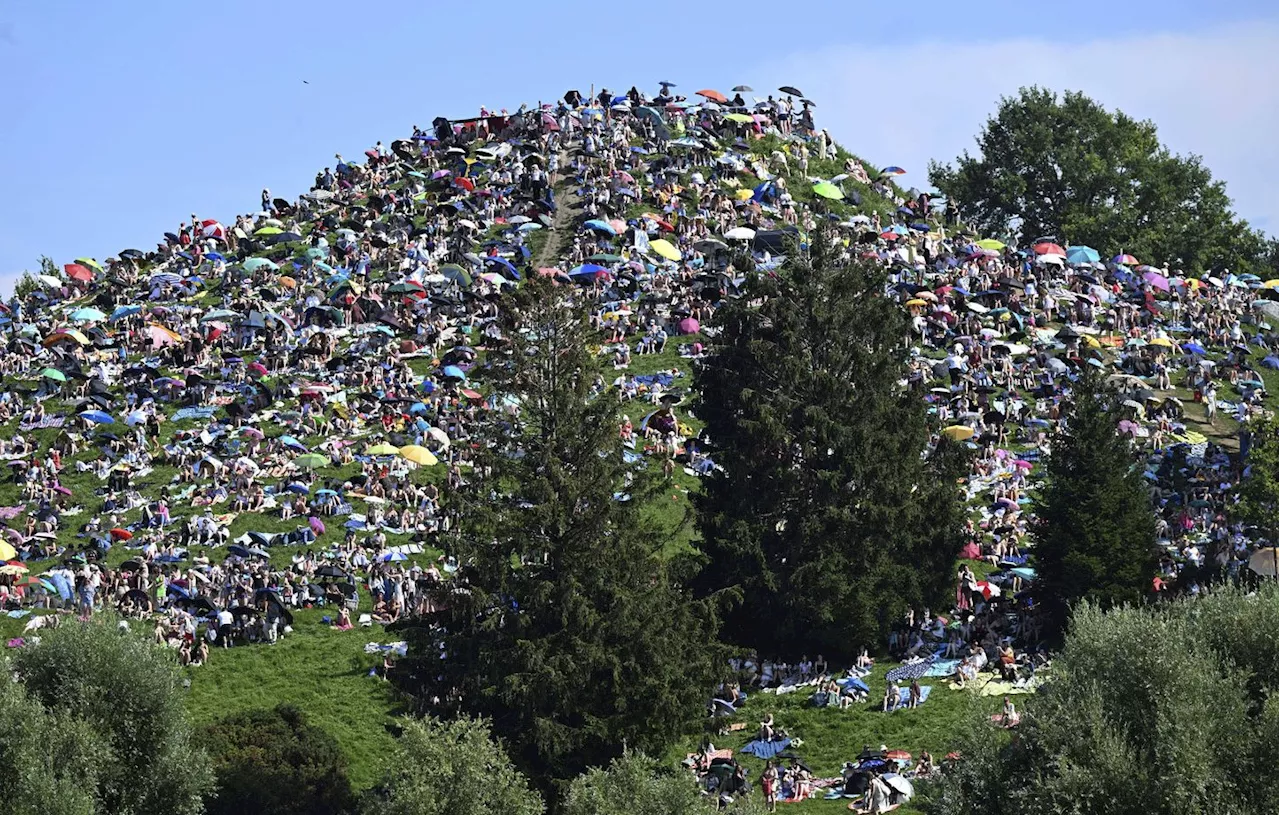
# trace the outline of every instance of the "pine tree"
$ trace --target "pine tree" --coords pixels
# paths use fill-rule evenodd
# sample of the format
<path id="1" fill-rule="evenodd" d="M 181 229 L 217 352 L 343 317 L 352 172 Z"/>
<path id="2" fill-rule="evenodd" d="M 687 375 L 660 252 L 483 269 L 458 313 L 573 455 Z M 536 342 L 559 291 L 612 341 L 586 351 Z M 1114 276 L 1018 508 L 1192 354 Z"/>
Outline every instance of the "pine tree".
<path id="1" fill-rule="evenodd" d="M 846 656 L 862 645 L 874 646 L 907 608 L 941 604 L 952 577 L 964 517 L 955 484 L 964 456 L 949 454 L 923 458 L 929 439 L 923 402 L 903 386 L 907 367 L 906 324 L 901 308 L 884 296 L 885 274 L 877 265 L 846 260 L 819 234 L 808 254 L 793 251 L 781 274 L 751 277 L 745 297 L 721 306 L 711 360 L 697 373 L 698 413 L 724 470 L 708 478 L 696 503 L 707 563 L 697 582 L 699 593 L 732 599 L 725 613 L 724 637 L 735 644 L 755 646 L 770 653 L 813 651 Z"/>
<path id="2" fill-rule="evenodd" d="M 660 483 L 656 469 L 626 462 L 618 430 L 619 402 L 615 392 L 593 387 L 601 370 L 583 310 L 570 302 L 573 293 L 541 279 L 528 282 L 503 305 L 505 347 L 492 352 L 483 377 L 495 406 L 478 429 L 481 454 L 471 486 L 453 497 L 460 509 L 449 546 L 461 564 L 455 583 L 446 589 L 438 633 L 419 627 L 411 640 L 420 694 L 441 700 L 442 706 L 491 719 L 495 733 L 510 745 L 514 760 L 545 789 L 620 755 L 625 746 L 661 754 L 677 736 L 695 727 L 728 656 L 714 643 L 715 625 L 708 603 L 693 601 L 658 554 L 671 532 L 658 526 L 644 510 Z"/>
<path id="3" fill-rule="evenodd" d="M 1104 608 L 1142 601 L 1149 591 L 1158 560 L 1154 516 L 1140 470 L 1136 466 L 1127 441 L 1116 430 L 1120 418 L 1115 400 L 1102 390 L 1100 373 L 1086 365 L 1072 388 L 1071 400 L 1048 458 L 1046 486 L 1036 503 L 1035 550 L 1048 634 L 1052 640 L 1063 635 L 1072 605 L 1085 598 Z"/>

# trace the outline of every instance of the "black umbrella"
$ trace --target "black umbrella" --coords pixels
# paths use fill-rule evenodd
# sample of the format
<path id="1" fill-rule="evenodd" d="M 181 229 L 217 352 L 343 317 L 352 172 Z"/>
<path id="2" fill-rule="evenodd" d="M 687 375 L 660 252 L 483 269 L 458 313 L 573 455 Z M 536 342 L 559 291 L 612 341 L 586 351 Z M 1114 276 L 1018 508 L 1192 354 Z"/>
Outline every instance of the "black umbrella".
<path id="1" fill-rule="evenodd" d="M 783 93 L 793 95 L 793 96 L 804 97 L 805 95 L 803 92 L 793 86 L 781 86 L 778 90 Z"/>
<path id="2" fill-rule="evenodd" d="M 319 577 L 344 578 L 349 578 L 348 573 L 337 567 L 329 564 L 319 567 L 314 574 Z"/>

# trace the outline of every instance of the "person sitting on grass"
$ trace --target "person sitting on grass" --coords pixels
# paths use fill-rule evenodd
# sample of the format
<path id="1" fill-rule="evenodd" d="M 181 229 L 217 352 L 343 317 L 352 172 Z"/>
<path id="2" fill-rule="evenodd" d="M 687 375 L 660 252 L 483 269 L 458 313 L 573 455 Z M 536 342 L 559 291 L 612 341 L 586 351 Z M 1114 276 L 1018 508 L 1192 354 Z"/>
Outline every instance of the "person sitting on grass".
<path id="1" fill-rule="evenodd" d="M 888 684 L 883 701 L 883 712 L 893 712 L 898 708 L 901 695 L 901 689 L 898 683 L 895 681 Z"/>

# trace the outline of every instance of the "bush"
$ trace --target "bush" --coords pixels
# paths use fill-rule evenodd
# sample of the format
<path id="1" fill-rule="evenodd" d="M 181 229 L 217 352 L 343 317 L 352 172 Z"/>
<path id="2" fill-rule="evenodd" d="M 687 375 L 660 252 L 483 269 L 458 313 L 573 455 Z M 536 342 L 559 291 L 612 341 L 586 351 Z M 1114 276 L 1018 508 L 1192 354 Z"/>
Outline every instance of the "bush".
<path id="1" fill-rule="evenodd" d="M 273 709 L 250 710 L 235 714 L 205 728 L 200 738 L 212 759 L 216 780 L 215 792 L 205 801 L 209 815 L 255 813 L 262 815 L 335 815 L 348 811 L 354 801 L 345 760 L 335 739 L 323 729 L 308 723 L 301 711 L 289 705 L 281 705 Z"/>

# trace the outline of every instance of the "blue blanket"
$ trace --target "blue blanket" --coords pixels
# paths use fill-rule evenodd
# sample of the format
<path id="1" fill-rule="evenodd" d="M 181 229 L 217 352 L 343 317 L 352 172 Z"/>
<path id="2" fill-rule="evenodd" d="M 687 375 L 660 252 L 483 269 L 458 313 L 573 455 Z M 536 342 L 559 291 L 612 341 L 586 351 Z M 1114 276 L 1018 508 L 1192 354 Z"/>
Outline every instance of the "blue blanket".
<path id="1" fill-rule="evenodd" d="M 860 678 L 856 677 L 849 677 L 836 682 L 840 687 L 846 690 L 853 688 L 865 693 L 869 694 L 870 690 L 868 685 Z"/>
<path id="2" fill-rule="evenodd" d="M 188 407 L 178 410 L 172 417 L 172 421 L 180 421 L 192 419 L 204 419 L 211 418 L 215 412 L 215 408 L 209 407 Z"/>
<path id="3" fill-rule="evenodd" d="M 792 743 L 790 738 L 771 741 L 753 740 L 743 747 L 740 752 L 748 753 L 765 760 L 774 758 L 786 749 Z"/>
<path id="4" fill-rule="evenodd" d="M 926 677 L 946 677 L 954 674 L 960 662 L 959 660 L 950 659 L 948 660 L 937 660 L 931 665 L 924 675 Z"/>
<path id="5" fill-rule="evenodd" d="M 899 707 L 905 707 L 909 704 L 910 698 L 910 691 L 909 687 L 903 687 L 899 689 Z M 921 685 L 921 695 L 920 704 L 926 702 L 931 691 L 931 686 Z"/>

